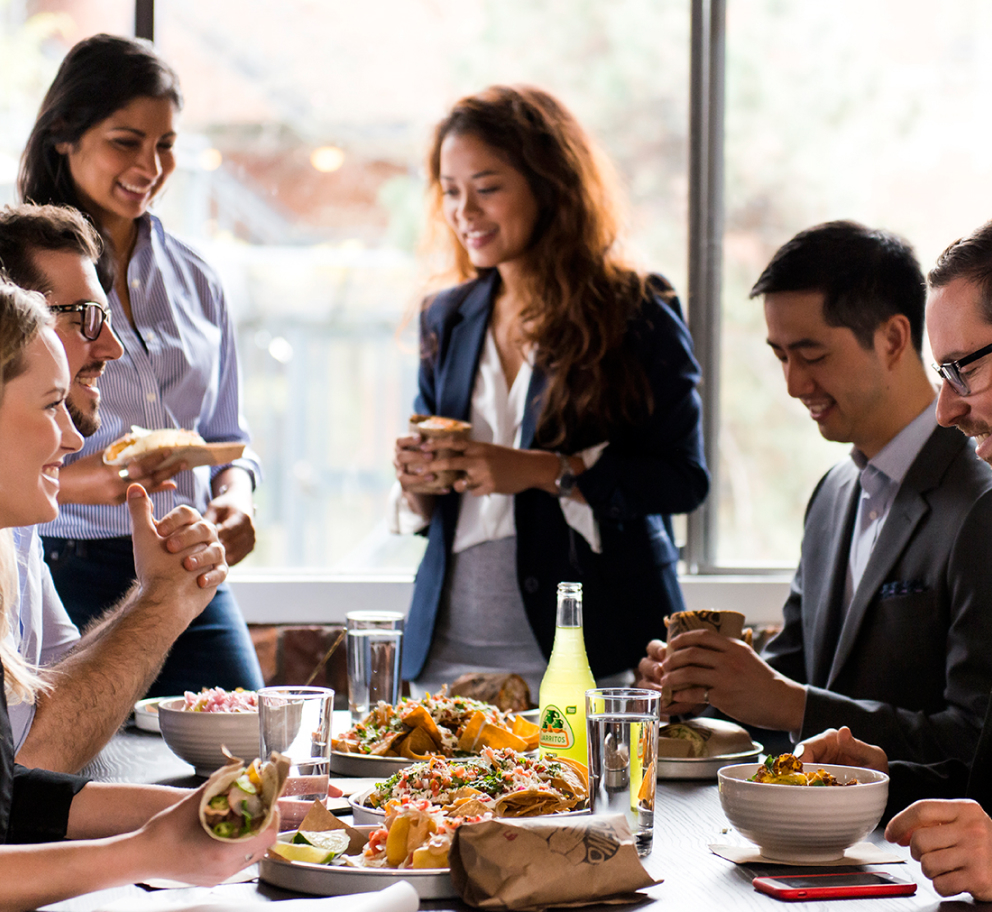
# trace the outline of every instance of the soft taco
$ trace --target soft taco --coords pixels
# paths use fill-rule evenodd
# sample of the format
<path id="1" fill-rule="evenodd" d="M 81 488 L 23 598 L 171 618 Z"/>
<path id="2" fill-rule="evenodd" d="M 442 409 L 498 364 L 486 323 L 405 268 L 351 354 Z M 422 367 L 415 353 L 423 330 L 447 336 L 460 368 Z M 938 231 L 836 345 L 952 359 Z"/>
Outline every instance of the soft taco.
<path id="1" fill-rule="evenodd" d="M 273 752 L 269 761 L 263 762 L 257 759 L 246 765 L 241 759 L 231 757 L 229 763 L 212 774 L 204 788 L 199 810 L 200 820 L 205 830 L 214 838 L 221 841 L 238 841 L 252 838 L 270 825 L 276 812 L 277 800 L 283 790 L 289 770 L 289 761 L 283 755 Z"/>

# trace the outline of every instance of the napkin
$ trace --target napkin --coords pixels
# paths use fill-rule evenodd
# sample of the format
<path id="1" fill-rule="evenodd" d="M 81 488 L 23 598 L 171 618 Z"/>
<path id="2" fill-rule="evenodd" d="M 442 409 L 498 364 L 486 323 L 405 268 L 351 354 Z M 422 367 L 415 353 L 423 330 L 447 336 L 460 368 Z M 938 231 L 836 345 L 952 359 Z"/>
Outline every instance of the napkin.
<path id="1" fill-rule="evenodd" d="M 172 893 L 148 894 L 138 898 L 127 898 L 104 907 L 100 912 L 271 912 L 276 908 L 281 912 L 416 912 L 419 908 L 419 898 L 414 887 L 406 881 L 399 881 L 380 891 L 333 897 L 285 900 L 279 902 L 277 908 L 272 903 L 241 894 L 232 899 L 230 892 L 209 890 L 206 895 L 192 899 L 180 900 Z"/>
<path id="2" fill-rule="evenodd" d="M 712 844 L 708 846 L 711 852 L 736 864 L 770 864 L 793 865 L 807 867 L 901 863 L 905 862 L 905 858 L 895 853 L 867 842 L 859 842 L 849 847 L 841 858 L 830 861 L 813 861 L 799 860 L 792 862 L 770 859 L 762 855 L 759 848 L 754 845 L 740 845 Z"/>

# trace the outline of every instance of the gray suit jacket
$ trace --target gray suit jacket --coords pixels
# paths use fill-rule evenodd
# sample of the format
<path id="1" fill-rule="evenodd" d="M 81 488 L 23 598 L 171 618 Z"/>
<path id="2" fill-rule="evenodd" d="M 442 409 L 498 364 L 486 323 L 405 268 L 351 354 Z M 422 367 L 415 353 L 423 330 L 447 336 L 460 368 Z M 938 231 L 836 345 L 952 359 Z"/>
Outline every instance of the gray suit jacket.
<path id="1" fill-rule="evenodd" d="M 972 760 L 992 686 L 992 555 L 988 546 L 992 527 L 992 470 L 975 456 L 972 445 L 958 430 L 938 427 L 927 441 L 900 486 L 847 615 L 842 618 L 845 577 L 860 485 L 858 468 L 849 459 L 831 469 L 817 485 L 807 509 L 801 558 L 784 611 L 784 630 L 768 644 L 764 657 L 775 669 L 809 687 L 801 737 L 846 724 L 858 738 L 882 746 L 890 758 L 928 763 L 950 758 Z"/>

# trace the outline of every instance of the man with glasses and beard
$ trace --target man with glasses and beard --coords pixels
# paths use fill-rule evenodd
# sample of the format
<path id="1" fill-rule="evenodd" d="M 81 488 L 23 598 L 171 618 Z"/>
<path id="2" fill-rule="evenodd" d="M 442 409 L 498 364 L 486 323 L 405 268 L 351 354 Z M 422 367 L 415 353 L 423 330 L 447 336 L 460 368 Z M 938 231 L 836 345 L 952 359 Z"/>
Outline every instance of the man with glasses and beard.
<path id="1" fill-rule="evenodd" d="M 9 709 L 19 764 L 73 773 L 93 758 L 118 728 L 157 675 L 173 642 L 204 609 L 228 571 L 215 528 L 190 507 L 179 507 L 157 522 L 152 516 L 151 500 L 134 490 L 127 497 L 132 516 L 138 581 L 128 594 L 80 635 L 62 606 L 42 554 L 41 543 L 35 527 L 15 530 L 20 595 L 19 622 L 13 632 L 18 651 L 30 662 L 41 665 L 48 688 L 33 705 L 15 702 Z M 106 362 L 120 357 L 123 350 L 110 325 L 108 302 L 95 268 L 102 248 L 98 233 L 78 211 L 66 207 L 22 205 L 0 209 L 0 266 L 13 283 L 44 294 L 55 319 L 55 330 L 65 348 L 72 381 L 66 405 L 79 432 L 87 437 L 100 427 L 98 381 Z M 155 468 L 162 454 L 129 465 L 129 480 L 152 492 L 173 486 L 166 473 L 157 476 Z"/>
<path id="2" fill-rule="evenodd" d="M 775 254 L 751 292 L 763 296 L 768 344 L 781 363 L 789 394 L 803 403 L 825 439 L 853 443 L 852 456 L 830 470 L 818 484 L 807 507 L 800 563 L 783 611 L 784 627 L 759 656 L 751 647 L 704 630 L 675 636 L 669 656 L 656 641 L 639 667 L 645 683 L 674 689 L 673 714 L 699 710 L 707 702 L 737 721 L 801 738 L 842 725 L 882 746 L 891 758 L 927 763 L 950 757 L 968 760 L 975 750 L 992 687 L 992 567 L 986 542 L 992 523 L 992 474 L 961 435 L 936 424 L 933 387 L 921 357 L 925 299 L 925 282 L 911 247 L 897 237 L 850 222 L 831 222 L 802 231 Z M 948 348 L 945 359 L 965 356 L 972 348 Z M 946 382 L 937 414 L 943 425 L 947 387 Z"/>

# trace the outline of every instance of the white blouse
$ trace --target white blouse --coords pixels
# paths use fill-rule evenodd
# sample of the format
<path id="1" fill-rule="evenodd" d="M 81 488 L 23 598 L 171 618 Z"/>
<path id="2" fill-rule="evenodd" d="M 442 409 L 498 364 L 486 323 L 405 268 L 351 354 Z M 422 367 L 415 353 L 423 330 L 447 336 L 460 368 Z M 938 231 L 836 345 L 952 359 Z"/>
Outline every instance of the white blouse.
<path id="1" fill-rule="evenodd" d="M 533 370 L 533 358 L 529 354 L 520 368 L 512 386 L 508 388 L 491 327 L 486 334 L 471 401 L 472 440 L 516 448 L 520 447 L 521 432 Z M 477 496 L 467 492 L 463 495 L 452 549 L 455 554 L 480 543 L 515 536 L 513 495 L 493 494 Z M 427 526 L 430 520 L 411 509 L 397 481 L 390 494 L 388 524 L 391 532 L 398 534 L 415 533 Z M 559 500 L 567 524 L 581 534 L 595 553 L 601 552 L 599 529 L 590 506 L 570 498 Z M 603 442 L 577 454 L 588 468 L 595 464 L 608 442 Z"/>

